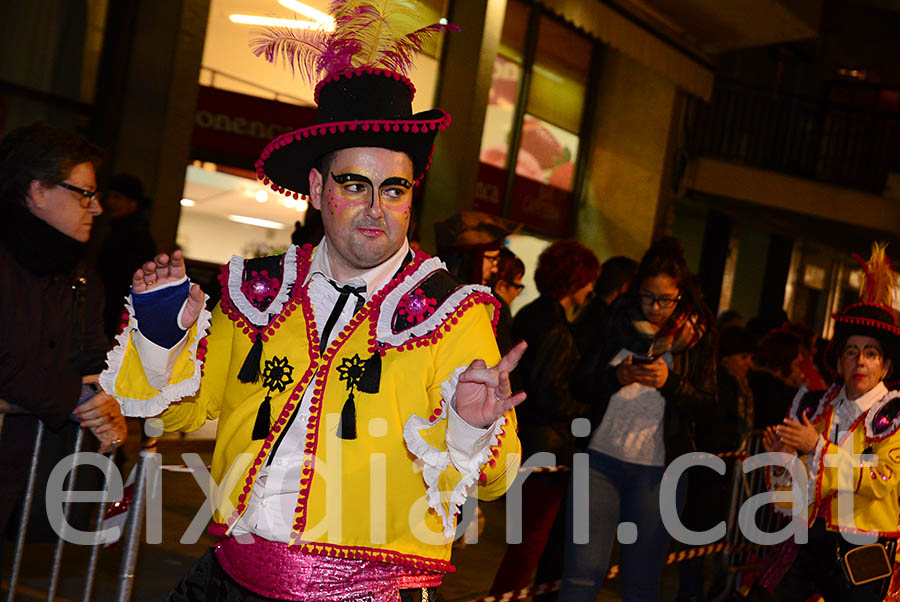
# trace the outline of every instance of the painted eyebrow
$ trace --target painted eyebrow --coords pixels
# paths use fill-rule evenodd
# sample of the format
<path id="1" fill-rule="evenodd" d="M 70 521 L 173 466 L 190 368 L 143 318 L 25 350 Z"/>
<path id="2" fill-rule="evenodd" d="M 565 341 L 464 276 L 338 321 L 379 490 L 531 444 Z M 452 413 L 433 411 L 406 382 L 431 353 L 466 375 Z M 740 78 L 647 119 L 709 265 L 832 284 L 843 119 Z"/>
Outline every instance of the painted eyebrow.
<path id="1" fill-rule="evenodd" d="M 354 173 L 348 173 L 336 175 L 332 172 L 331 176 L 334 182 L 339 184 L 343 184 L 349 182 L 359 182 L 368 184 L 372 187 L 372 183 L 370 179 L 362 175 Z"/>
<path id="2" fill-rule="evenodd" d="M 412 186 L 410 182 L 404 178 L 400 177 L 391 177 L 386 179 L 382 182 L 381 187 L 392 186 L 399 186 L 404 187 L 408 189 Z"/>

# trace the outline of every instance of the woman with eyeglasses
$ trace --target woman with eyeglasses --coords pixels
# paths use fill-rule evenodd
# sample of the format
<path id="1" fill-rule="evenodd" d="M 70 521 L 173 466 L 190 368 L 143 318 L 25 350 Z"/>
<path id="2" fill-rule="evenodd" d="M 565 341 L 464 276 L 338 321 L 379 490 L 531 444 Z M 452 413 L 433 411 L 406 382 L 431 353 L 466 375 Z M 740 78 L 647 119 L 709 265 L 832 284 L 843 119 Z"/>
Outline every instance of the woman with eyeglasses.
<path id="1" fill-rule="evenodd" d="M 809 524 L 806 543 L 798 546 L 791 537 L 768 556 L 776 561 L 762 571 L 759 584 L 774 592 L 776 600 L 790 601 L 812 599 L 818 593 L 827 601 L 872 602 L 883 600 L 891 578 L 900 520 L 900 391 L 890 391 L 884 381 L 894 379 L 900 346 L 900 333 L 891 303 L 897 280 L 884 253 L 884 246 L 874 245 L 872 258 L 864 267 L 863 302 L 853 304 L 834 316 L 834 339 L 824 352 L 827 365 L 837 374 L 837 381 L 826 391 L 808 391 L 802 386 L 782 423 L 767 428 L 763 442 L 766 452 L 782 452 L 798 458 L 792 467 L 770 467 L 772 488 L 790 492 L 793 479 L 801 479 L 801 494 L 805 494 Z M 789 518 L 792 514 L 790 504 L 780 503 L 775 507 Z M 872 536 L 866 542 L 858 538 L 863 532 Z"/>
<path id="2" fill-rule="evenodd" d="M 505 247 L 499 251 L 497 267 L 497 272 L 491 276 L 488 282 L 493 294 L 500 304 L 499 316 L 496 328 L 496 335 L 498 346 L 502 354 L 508 352 L 515 344 L 512 333 L 512 327 L 513 321 L 510 306 L 524 288 L 522 281 L 525 269 L 524 263 L 513 253 Z"/>
<path id="3" fill-rule="evenodd" d="M 668 236 L 653 244 L 642 259 L 630 291 L 613 305 L 606 322 L 594 336 L 594 344 L 578 369 L 579 396 L 593 405 L 592 431 L 587 438 L 589 473 L 587 488 L 588 511 L 576 514 L 568 501 L 565 567 L 560 599 L 568 601 L 595 601 L 607 571 L 611 549 L 616 538 L 622 544 L 620 561 L 623 600 L 660 600 L 660 580 L 670 540 L 661 518 L 660 503 L 681 511 L 686 487 L 679 483 L 676 499 L 660 499 L 660 489 L 666 465 L 679 456 L 693 450 L 691 431 L 695 414 L 715 404 L 715 360 L 712 327 L 714 321 L 685 262 L 679 241 Z M 582 497 L 586 494 L 577 481 L 569 494 Z M 575 508 L 586 502 L 575 498 Z"/>
<path id="4" fill-rule="evenodd" d="M 0 205 L 4 214 L 0 222 L 0 340 L 0 398 L 25 410 L 27 414 L 5 416 L 0 437 L 0 535 L 10 526 L 10 516 L 24 488 L 39 420 L 46 426 L 38 475 L 47 475 L 57 461 L 71 452 L 78 428 L 89 428 L 94 437 L 87 437 L 83 450 L 107 452 L 125 440 L 126 427 L 116 400 L 99 389 L 97 376 L 105 366 L 107 342 L 103 332 L 103 292 L 99 281 L 81 265 L 94 218 L 102 212 L 96 198 L 95 170 L 100 160 L 100 150 L 77 134 L 43 122 L 9 132 L 0 143 Z M 29 532 L 33 534 L 43 512 L 43 488 L 39 487 Z"/>

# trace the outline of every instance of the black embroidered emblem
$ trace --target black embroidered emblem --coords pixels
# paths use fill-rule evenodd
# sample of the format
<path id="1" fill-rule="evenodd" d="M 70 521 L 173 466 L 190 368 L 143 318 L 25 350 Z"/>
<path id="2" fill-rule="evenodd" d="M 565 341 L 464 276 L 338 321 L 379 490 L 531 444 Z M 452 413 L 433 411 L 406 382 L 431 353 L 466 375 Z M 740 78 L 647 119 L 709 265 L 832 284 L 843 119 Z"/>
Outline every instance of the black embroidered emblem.
<path id="1" fill-rule="evenodd" d="M 275 356 L 270 360 L 266 360 L 263 372 L 263 387 L 268 391 L 266 396 L 259 408 L 253 429 L 252 436 L 253 440 L 265 439 L 270 429 L 271 406 L 270 402 L 272 393 L 276 392 L 284 392 L 289 385 L 293 383 L 293 368 L 286 357 L 282 358 Z"/>
<path id="2" fill-rule="evenodd" d="M 287 386 L 293 383 L 292 372 L 293 374 L 293 367 L 289 365 L 287 358 L 279 358 L 276 356 L 271 360 L 266 360 L 263 372 L 263 387 L 269 390 L 270 393 L 275 391 L 284 392 Z"/>
<path id="3" fill-rule="evenodd" d="M 347 389 L 352 392 L 358 385 L 363 375 L 365 364 L 357 353 L 351 358 L 344 358 L 341 363 L 337 368 L 341 381 L 347 381 Z"/>
<path id="4" fill-rule="evenodd" d="M 342 409 L 341 417 L 338 428 L 338 436 L 343 439 L 356 439 L 355 392 L 358 391 L 366 393 L 376 393 L 380 390 L 381 360 L 380 354 L 376 353 L 367 360 L 362 360 L 357 353 L 351 358 L 343 358 L 340 365 L 336 368 L 339 375 L 340 381 L 345 381 L 349 395 Z"/>

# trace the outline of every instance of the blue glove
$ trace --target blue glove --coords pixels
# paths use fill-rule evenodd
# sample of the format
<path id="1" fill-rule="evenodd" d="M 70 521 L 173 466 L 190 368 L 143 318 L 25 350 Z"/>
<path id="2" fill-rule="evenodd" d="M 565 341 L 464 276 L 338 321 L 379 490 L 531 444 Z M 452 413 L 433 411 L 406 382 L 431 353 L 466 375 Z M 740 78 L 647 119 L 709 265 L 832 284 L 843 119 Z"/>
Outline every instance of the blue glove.
<path id="1" fill-rule="evenodd" d="M 163 348 L 171 348 L 183 338 L 186 331 L 179 326 L 177 319 L 179 313 L 189 294 L 191 283 L 186 277 L 183 282 L 175 285 L 142 293 L 137 293 L 132 290 L 132 304 L 138 324 L 139 331 L 149 340 Z"/>

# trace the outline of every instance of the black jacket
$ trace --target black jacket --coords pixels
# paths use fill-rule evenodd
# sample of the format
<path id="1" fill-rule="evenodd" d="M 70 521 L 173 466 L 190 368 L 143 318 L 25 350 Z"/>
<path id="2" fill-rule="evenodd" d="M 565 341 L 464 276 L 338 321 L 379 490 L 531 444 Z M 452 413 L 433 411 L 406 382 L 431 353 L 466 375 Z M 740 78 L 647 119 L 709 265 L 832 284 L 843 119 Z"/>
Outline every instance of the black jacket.
<path id="1" fill-rule="evenodd" d="M 574 440 L 571 434 L 571 420 L 585 415 L 587 408 L 578 402 L 571 391 L 570 384 L 579 360 L 579 354 L 562 306 L 552 298 L 540 297 L 519 310 L 514 320 L 513 340 L 526 340 L 528 347 L 515 371 L 519 382 L 527 393 L 527 399 L 517 407 L 519 434 L 525 457 L 537 452 L 546 451 L 556 453 L 558 464 L 569 464 L 574 450 Z"/>
<path id="2" fill-rule="evenodd" d="M 673 363 L 665 383 L 659 390 L 666 402 L 664 412 L 663 437 L 667 464 L 682 454 L 697 450 L 693 435 L 698 414 L 714 407 L 716 396 L 716 366 L 712 338 L 707 332 L 694 346 L 673 355 Z M 576 371 L 576 393 L 581 400 L 591 404 L 591 420 L 594 430 L 601 424 L 610 399 L 622 386 L 617 379 L 615 367 L 609 366 L 609 362 L 623 347 L 637 352 L 650 348 L 650 338 L 636 331 L 632 322 L 639 311 L 628 304 L 629 298 L 625 297 L 614 303 L 603 326 Z"/>
<path id="3" fill-rule="evenodd" d="M 80 396 L 82 375 L 99 373 L 105 367 L 106 341 L 102 328 L 103 290 L 98 279 L 88 274 L 83 284 L 76 280 L 78 257 L 84 247 L 30 215 L 19 205 L 8 205 L 7 218 L 0 226 L 0 328 L 0 398 L 26 409 L 31 415 L 10 415 L 5 417 L 0 442 L 0 533 L 2 533 L 14 506 L 24 487 L 38 419 L 48 427 L 43 448 L 51 447 L 60 429 L 78 427 L 68 419 Z M 86 435 L 85 452 L 95 441 L 92 435 Z"/>
<path id="4" fill-rule="evenodd" d="M 754 401 L 754 428 L 763 429 L 768 426 L 781 424 L 789 409 L 798 388 L 788 384 L 773 373 L 762 369 L 752 368 L 748 374 L 748 382 L 753 393 Z"/>

